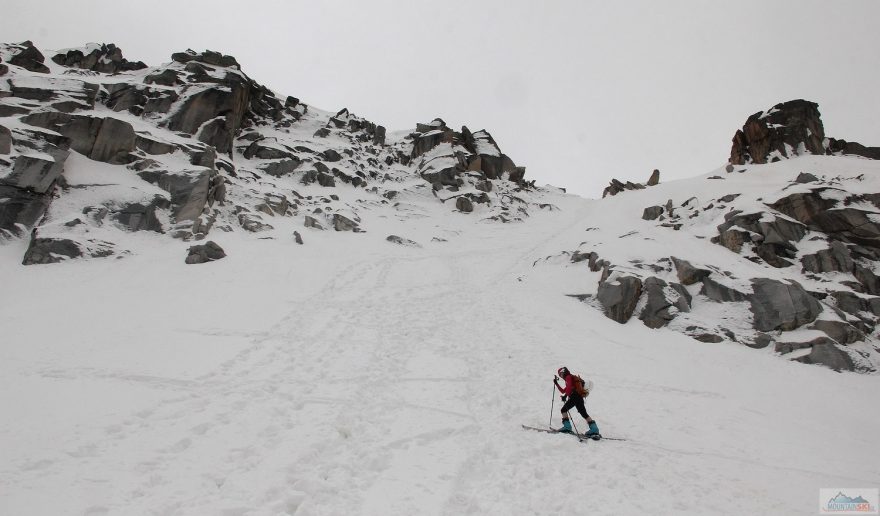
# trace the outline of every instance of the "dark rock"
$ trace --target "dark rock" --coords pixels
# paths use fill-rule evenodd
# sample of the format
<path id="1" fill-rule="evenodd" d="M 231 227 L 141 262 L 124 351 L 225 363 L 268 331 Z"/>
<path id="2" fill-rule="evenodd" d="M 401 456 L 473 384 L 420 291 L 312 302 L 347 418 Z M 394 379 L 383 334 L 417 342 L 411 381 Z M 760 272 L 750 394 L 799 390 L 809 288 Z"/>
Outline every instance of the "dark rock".
<path id="1" fill-rule="evenodd" d="M 294 231 L 293 235 L 294 237 L 294 241 L 299 245 L 303 245 L 303 240 L 301 235 L 298 231 Z"/>
<path id="2" fill-rule="evenodd" d="M 756 349 L 762 349 L 767 347 L 773 342 L 772 338 L 768 335 L 764 333 L 758 333 L 755 337 L 754 342 L 750 344 L 746 344 L 750 347 Z"/>
<path id="3" fill-rule="evenodd" d="M 11 131 L 7 128 L 3 126 L 0 126 L 0 154 L 7 155 L 11 153 L 12 146 L 12 142 Z"/>
<path id="4" fill-rule="evenodd" d="M 142 62 L 130 62 L 123 57 L 121 49 L 112 44 L 103 44 L 99 47 L 92 47 L 87 55 L 82 51 L 90 49 L 72 49 L 63 54 L 57 54 L 51 58 L 57 64 L 67 67 L 72 67 L 110 74 L 143 69 L 147 66 Z"/>
<path id="5" fill-rule="evenodd" d="M 801 172 L 798 176 L 794 182 L 799 183 L 805 184 L 803 183 L 817 182 L 818 178 L 814 175 L 810 173 L 805 173 Z"/>
<path id="6" fill-rule="evenodd" d="M 160 155 L 173 153 L 177 148 L 176 146 L 168 143 L 162 142 L 140 135 L 136 134 L 135 139 L 135 147 L 151 155 Z"/>
<path id="7" fill-rule="evenodd" d="M 26 265 L 58 263 L 67 259 L 77 258 L 83 256 L 83 252 L 78 244 L 71 240 L 66 239 L 44 238 L 38 238 L 34 235 L 24 255 L 22 264 Z"/>
<path id="8" fill-rule="evenodd" d="M 148 205 L 137 203 L 126 204 L 123 208 L 114 211 L 112 217 L 119 223 L 134 231 L 139 231 L 144 230 L 162 233 L 163 227 L 156 215 L 157 208 L 166 208 L 170 206 L 170 202 L 160 197 L 152 203 Z"/>
<path id="9" fill-rule="evenodd" d="M 854 371 L 855 369 L 853 361 L 849 355 L 832 342 L 828 341 L 823 341 L 812 345 L 812 349 L 809 355 L 796 359 L 796 361 L 807 364 L 816 364 L 823 365 L 837 371 Z"/>
<path id="10" fill-rule="evenodd" d="M 643 291 L 646 296 L 646 303 L 639 316 L 643 323 L 650 328 L 659 328 L 665 326 L 681 312 L 686 312 L 691 309 L 686 298 L 677 290 L 673 288 L 663 280 L 656 277 L 649 277 L 643 281 Z"/>
<path id="11" fill-rule="evenodd" d="M 45 112 L 26 116 L 21 119 L 25 123 L 56 131 L 70 139 L 70 148 L 94 160 L 112 164 L 128 164 L 134 159 L 129 153 L 135 149 L 136 136 L 132 127 L 129 123 L 110 117 L 103 118 L 52 112 Z"/>
<path id="12" fill-rule="evenodd" d="M 304 226 L 306 227 L 313 228 L 319 230 L 324 230 L 324 227 L 314 218 L 310 216 L 306 215 L 304 218 Z"/>
<path id="13" fill-rule="evenodd" d="M 37 193 L 27 189 L 0 185 L 0 236 L 21 236 L 39 220 L 46 211 L 51 200 L 51 195 Z"/>
<path id="14" fill-rule="evenodd" d="M 880 247 L 880 225 L 871 219 L 874 213 L 857 209 L 837 206 L 838 200 L 823 198 L 821 194 L 827 188 L 819 188 L 807 193 L 792 194 L 773 203 L 771 207 L 797 220 L 813 230 L 826 233 L 874 248 Z"/>
<path id="15" fill-rule="evenodd" d="M 778 353 L 783 354 L 788 354 L 797 350 L 810 348 L 817 344 L 833 342 L 826 337 L 819 337 L 807 342 L 776 342 L 774 350 Z"/>
<path id="16" fill-rule="evenodd" d="M 324 127 L 319 129 L 312 135 L 315 137 L 321 138 L 325 138 L 331 134 L 331 132 L 329 128 Z"/>
<path id="17" fill-rule="evenodd" d="M 832 241 L 829 245 L 828 249 L 820 251 L 811 255 L 806 255 L 801 258 L 801 262 L 803 267 L 803 271 L 816 273 L 839 272 L 852 272 L 854 267 L 854 263 L 851 257 L 848 247 L 843 243 L 836 241 Z"/>
<path id="18" fill-rule="evenodd" d="M 374 145 L 385 145 L 386 133 L 386 128 L 380 125 L 376 127 L 375 132 L 373 136 L 373 141 L 372 141 Z"/>
<path id="19" fill-rule="evenodd" d="M 659 182 L 660 173 L 658 169 L 655 169 L 651 175 L 647 183 L 645 184 L 648 186 L 654 186 L 660 183 Z"/>
<path id="20" fill-rule="evenodd" d="M 810 327 L 823 332 L 836 342 L 843 345 L 850 344 L 859 341 L 865 340 L 865 334 L 850 324 L 842 321 L 824 320 L 818 320 Z"/>
<path id="21" fill-rule="evenodd" d="M 418 157 L 426 153 L 441 143 L 449 143 L 453 142 L 455 135 L 454 131 L 448 128 L 443 124 L 439 127 L 434 127 L 426 128 L 419 124 L 418 128 L 427 129 L 413 134 L 413 148 L 409 157 L 414 158 Z"/>
<path id="22" fill-rule="evenodd" d="M 858 282 L 862 285 L 866 293 L 874 295 L 880 295 L 880 278 L 878 278 L 870 268 L 856 264 L 853 267 L 853 274 Z"/>
<path id="23" fill-rule="evenodd" d="M 741 250 L 744 243 L 751 242 L 751 236 L 750 232 L 733 229 L 730 229 L 721 231 L 717 239 L 717 242 L 735 253 L 740 253 Z M 715 242 L 716 240 L 714 239 L 711 241 Z"/>
<path id="24" fill-rule="evenodd" d="M 177 173 L 147 170 L 137 174 L 143 179 L 160 187 L 171 194 L 172 211 L 176 221 L 193 220 L 199 217 L 207 204 L 213 171 L 206 169 L 191 171 L 184 171 Z"/>
<path id="25" fill-rule="evenodd" d="M 737 290 L 717 282 L 709 277 L 703 277 L 700 294 L 705 296 L 711 300 L 718 302 L 741 302 L 748 301 L 750 296 Z"/>
<path id="26" fill-rule="evenodd" d="M 167 69 L 148 75 L 144 79 L 144 84 L 156 84 L 164 86 L 175 86 L 182 83 L 177 72 L 171 69 Z"/>
<path id="27" fill-rule="evenodd" d="M 764 164 L 775 153 L 782 157 L 789 157 L 789 150 L 796 155 L 801 146 L 809 153 L 821 155 L 825 154 L 824 141 L 824 130 L 817 104 L 800 99 L 774 105 L 769 111 L 756 113 L 749 117 L 742 129 L 738 131 L 734 137 L 729 162 L 734 165 L 741 165 L 749 163 Z"/>
<path id="28" fill-rule="evenodd" d="M 780 244 L 762 243 L 754 246 L 754 252 L 769 265 L 776 268 L 783 268 L 792 266 L 794 263 L 785 258 L 795 258 L 797 250 L 793 245 Z"/>
<path id="29" fill-rule="evenodd" d="M 198 132 L 197 139 L 202 142 L 212 146 L 219 152 L 225 154 L 230 153 L 233 147 L 234 133 L 234 128 L 229 117 L 224 117 L 212 120 L 204 125 Z"/>
<path id="30" fill-rule="evenodd" d="M 676 270 L 677 276 L 682 285 L 691 285 L 699 282 L 710 275 L 711 271 L 694 267 L 690 262 L 674 257 L 670 258 Z"/>
<path id="31" fill-rule="evenodd" d="M 333 214 L 332 222 L 333 228 L 337 231 L 345 231 L 360 232 L 361 230 L 356 222 L 348 218 L 337 213 L 338 214 Z"/>
<path id="32" fill-rule="evenodd" d="M 226 67 L 241 68 L 237 61 L 233 56 L 225 55 L 215 51 L 207 50 L 202 53 L 197 53 L 190 49 L 184 52 L 173 53 L 171 57 L 173 61 L 185 64 L 195 61 L 215 66 Z"/>
<path id="33" fill-rule="evenodd" d="M 259 215 L 248 213 L 240 213 L 238 216 L 238 220 L 241 227 L 247 231 L 255 233 L 275 229 L 271 225 L 263 223 Z"/>
<path id="34" fill-rule="evenodd" d="M 49 192 L 61 176 L 69 151 L 62 147 L 58 147 L 44 142 L 39 149 L 49 156 L 23 154 L 17 155 L 12 168 L 12 172 L 0 182 L 18 188 L 31 190 L 40 194 Z M 65 146 L 70 142 L 63 142 Z"/>
<path id="35" fill-rule="evenodd" d="M 828 140 L 828 153 L 833 154 L 856 155 L 872 159 L 880 159 L 880 147 L 867 147 L 855 142 L 848 142 L 845 140 L 830 138 Z"/>
<path id="36" fill-rule="evenodd" d="M 261 159 L 299 159 L 290 150 L 283 150 L 276 147 L 270 146 L 268 141 L 262 140 L 252 142 L 243 153 L 243 156 L 247 159 L 251 159 L 255 157 Z"/>
<path id="37" fill-rule="evenodd" d="M 414 247 L 421 248 L 422 246 L 416 242 L 411 240 L 407 239 L 394 235 L 390 235 L 385 239 L 389 242 L 409 247 Z"/>
<path id="38" fill-rule="evenodd" d="M 492 182 L 488 180 L 484 180 L 482 181 L 478 181 L 474 184 L 474 188 L 480 191 L 488 193 L 493 190 Z"/>
<path id="39" fill-rule="evenodd" d="M 837 291 L 831 292 L 831 296 L 835 299 L 836 304 L 839 309 L 847 313 L 858 316 L 862 313 L 871 314 L 875 316 L 880 316 L 880 297 L 870 296 L 860 296 L 852 292 L 846 291 Z"/>
<path id="40" fill-rule="evenodd" d="M 603 198 L 607 196 L 613 196 L 627 190 L 640 190 L 645 188 L 645 185 L 637 183 L 628 182 L 624 183 L 616 179 L 612 179 L 609 186 L 603 192 Z"/>
<path id="41" fill-rule="evenodd" d="M 200 264 L 218 260 L 227 257 L 223 249 L 213 241 L 207 241 L 205 244 L 192 246 L 188 249 L 188 254 L 185 260 L 185 264 Z"/>
<path id="42" fill-rule="evenodd" d="M 461 196 L 456 199 L 456 209 L 463 213 L 471 213 L 473 210 L 473 204 L 469 198 Z"/>
<path id="43" fill-rule="evenodd" d="M 718 343 L 724 341 L 723 337 L 715 334 L 707 333 L 701 333 L 696 335 L 691 336 L 696 340 L 706 343 Z"/>
<path id="44" fill-rule="evenodd" d="M 760 331 L 771 331 L 775 330 L 790 331 L 815 320 L 822 311 L 820 303 L 796 282 L 785 283 L 767 278 L 757 278 L 752 280 L 752 286 L 754 294 L 751 298 L 751 310 L 754 315 L 754 328 Z"/>
<path id="45" fill-rule="evenodd" d="M 203 137 L 208 138 L 225 149 L 232 149 L 232 137 L 241 125 L 246 113 L 250 101 L 249 86 L 243 82 L 232 82 L 224 88 L 210 88 L 190 95 L 183 103 L 175 114 L 169 119 L 168 124 L 170 130 L 193 134 L 201 128 L 204 123 L 222 117 L 222 126 L 215 125 L 210 134 L 206 133 Z M 220 139 L 227 137 L 228 141 L 220 142 Z"/>
<path id="46" fill-rule="evenodd" d="M 26 41 L 17 45 L 11 45 L 10 48 L 17 52 L 8 58 L 8 62 L 13 65 L 19 66 L 31 72 L 44 73 L 50 73 L 50 69 L 43 64 L 45 59 L 42 53 L 35 47 L 31 41 Z"/>
<path id="47" fill-rule="evenodd" d="M 642 292 L 642 283 L 639 278 L 632 276 L 620 276 L 610 281 L 606 280 L 599 283 L 597 295 L 597 299 L 603 307 L 606 316 L 620 323 L 626 323 L 632 315 L 634 311 Z"/>
<path id="48" fill-rule="evenodd" d="M 301 163 L 298 159 L 294 158 L 284 159 L 274 162 L 266 164 L 262 169 L 265 173 L 276 177 L 280 177 L 286 174 L 292 173 Z"/>
<path id="49" fill-rule="evenodd" d="M 332 149 L 328 149 L 323 152 L 322 155 L 325 160 L 329 162 L 337 162 L 341 160 L 342 156 L 336 151 Z"/>
<path id="50" fill-rule="evenodd" d="M 650 206 L 652 207 L 645 208 L 642 215 L 642 220 L 655 220 L 663 214 L 664 210 L 663 206 Z"/>

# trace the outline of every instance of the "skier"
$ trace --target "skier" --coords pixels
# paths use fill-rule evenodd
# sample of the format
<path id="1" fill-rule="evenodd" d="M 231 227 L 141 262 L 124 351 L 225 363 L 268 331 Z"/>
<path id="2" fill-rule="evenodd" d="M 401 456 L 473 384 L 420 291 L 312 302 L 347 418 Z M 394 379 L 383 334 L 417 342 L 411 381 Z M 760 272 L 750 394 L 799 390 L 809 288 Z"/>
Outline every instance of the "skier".
<path id="1" fill-rule="evenodd" d="M 559 391 L 562 393 L 563 407 L 561 408 L 563 427 L 557 430 L 561 432 L 572 433 L 572 427 L 568 412 L 573 408 L 577 408 L 577 410 L 586 421 L 589 428 L 584 436 L 600 438 L 598 426 L 595 421 L 590 417 L 585 408 L 584 401 L 585 390 L 581 379 L 575 375 L 571 374 L 567 367 L 560 367 L 554 379 L 554 383 Z M 566 382 L 564 388 L 559 385 L 558 381 L 560 377 Z"/>

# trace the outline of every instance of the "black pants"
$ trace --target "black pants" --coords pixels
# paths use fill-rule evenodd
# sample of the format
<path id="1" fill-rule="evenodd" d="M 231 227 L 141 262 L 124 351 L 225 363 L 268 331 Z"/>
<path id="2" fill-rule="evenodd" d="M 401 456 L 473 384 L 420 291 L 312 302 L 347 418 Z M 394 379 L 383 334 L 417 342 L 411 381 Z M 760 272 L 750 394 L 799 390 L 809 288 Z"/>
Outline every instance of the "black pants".
<path id="1" fill-rule="evenodd" d="M 568 398 L 561 409 L 562 414 L 564 415 L 573 408 L 577 408 L 577 410 L 584 419 L 589 420 L 590 418 L 585 408 L 584 402 L 584 398 L 577 394 L 578 393 L 574 393 L 568 397 Z"/>

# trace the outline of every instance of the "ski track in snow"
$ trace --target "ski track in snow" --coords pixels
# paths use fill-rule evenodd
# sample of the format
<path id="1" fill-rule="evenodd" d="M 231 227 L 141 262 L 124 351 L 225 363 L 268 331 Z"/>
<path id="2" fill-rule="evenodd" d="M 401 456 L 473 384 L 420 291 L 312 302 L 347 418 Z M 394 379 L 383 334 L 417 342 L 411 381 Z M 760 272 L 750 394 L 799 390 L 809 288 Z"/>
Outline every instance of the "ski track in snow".
<path id="1" fill-rule="evenodd" d="M 800 446 L 820 448 L 824 442 L 805 427 L 791 445 L 778 435 L 843 414 L 841 410 L 818 414 L 800 404 L 773 400 L 760 390 L 841 380 L 828 396 L 853 395 L 866 384 L 876 388 L 876 377 L 842 377 L 823 369 L 791 364 L 738 346 L 708 347 L 667 331 L 652 332 L 637 323 L 620 326 L 559 292 L 541 297 L 518 281 L 541 273 L 530 265 L 550 248 L 570 246 L 571 234 L 584 231 L 593 205 L 575 204 L 563 215 L 555 214 L 554 232 L 542 235 L 528 225 L 476 226 L 475 234 L 423 250 L 387 246 L 381 251 L 337 258 L 341 266 L 324 285 L 305 296 L 290 295 L 282 318 L 264 330 L 177 328 L 175 334 L 247 339 L 244 348 L 206 373 L 191 378 L 122 372 L 98 367 L 65 367 L 57 363 L 37 369 L 42 382 L 78 382 L 85 379 L 154 392 L 158 399 L 132 413 L 58 429 L 64 452 L 34 451 L 31 459 L 6 462 L 0 469 L 0 500 L 16 514 L 277 516 L 446 514 L 801 514 L 814 509 L 819 486 L 879 484 L 880 474 L 859 448 L 863 441 L 833 453 L 807 448 L 816 456 L 800 455 Z M 629 440 L 581 443 L 571 438 L 519 430 L 521 423 L 544 426 L 550 413 L 547 392 L 554 370 L 564 364 L 596 381 L 597 389 L 586 404 L 605 434 Z M 756 371 L 754 390 L 743 374 L 724 378 L 725 360 Z M 693 362 L 680 369 L 657 367 L 665 360 Z M 740 439 L 751 424 L 758 427 L 753 438 Z M 776 411 L 779 421 L 762 426 Z"/>

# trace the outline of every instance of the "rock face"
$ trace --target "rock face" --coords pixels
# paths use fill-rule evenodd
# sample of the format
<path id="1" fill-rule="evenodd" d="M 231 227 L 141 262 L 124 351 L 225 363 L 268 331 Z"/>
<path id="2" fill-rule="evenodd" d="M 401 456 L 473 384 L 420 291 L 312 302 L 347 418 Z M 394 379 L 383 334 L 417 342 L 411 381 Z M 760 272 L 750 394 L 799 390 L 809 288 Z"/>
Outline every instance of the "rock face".
<path id="1" fill-rule="evenodd" d="M 94 160 L 112 164 L 126 164 L 136 159 L 129 154 L 135 149 L 135 134 L 131 124 L 111 117 L 102 118 L 85 116 L 69 115 L 62 113 L 41 113 L 34 115 L 30 115 L 21 119 L 26 123 L 57 131 L 70 139 L 70 145 L 72 149 Z"/>
<path id="2" fill-rule="evenodd" d="M 737 131 L 733 139 L 729 162 L 734 165 L 741 165 L 750 163 L 761 164 L 807 153 L 820 155 L 825 154 L 852 154 L 876 159 L 880 158 L 880 148 L 869 148 L 856 143 L 830 138 L 826 143 L 824 130 L 817 103 L 799 99 L 778 104 L 769 110 L 756 113 L 749 117 L 741 130 Z"/>
<path id="3" fill-rule="evenodd" d="M 822 311 L 821 305 L 797 283 L 784 283 L 779 281 L 763 278 L 752 279 L 754 294 L 751 298 L 751 309 L 754 315 L 754 327 L 760 331 L 772 331 L 776 330 L 789 331 L 814 321 Z"/>

